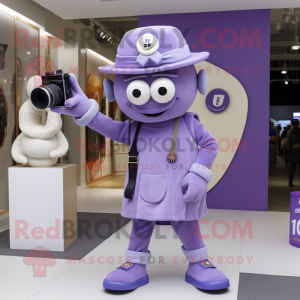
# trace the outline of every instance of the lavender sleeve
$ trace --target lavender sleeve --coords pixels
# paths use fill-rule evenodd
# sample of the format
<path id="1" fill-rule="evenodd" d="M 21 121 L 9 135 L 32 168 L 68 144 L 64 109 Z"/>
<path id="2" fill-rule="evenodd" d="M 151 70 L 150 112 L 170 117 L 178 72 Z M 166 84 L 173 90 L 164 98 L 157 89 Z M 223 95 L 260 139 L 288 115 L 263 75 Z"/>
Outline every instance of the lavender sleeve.
<path id="1" fill-rule="evenodd" d="M 218 147 L 217 142 L 213 136 L 206 130 L 204 128 L 203 124 L 195 118 L 193 118 L 192 127 L 194 127 L 190 129 L 194 132 L 194 137 L 200 147 L 199 152 L 197 159 L 195 163 L 202 165 L 209 169 L 211 169 L 215 159 L 218 152 Z"/>
<path id="2" fill-rule="evenodd" d="M 99 112 L 95 115 L 95 116 L 87 125 L 88 127 L 101 134 L 115 141 L 128 145 L 130 145 L 130 121 L 128 120 L 124 122 L 116 121 L 115 121 Z"/>

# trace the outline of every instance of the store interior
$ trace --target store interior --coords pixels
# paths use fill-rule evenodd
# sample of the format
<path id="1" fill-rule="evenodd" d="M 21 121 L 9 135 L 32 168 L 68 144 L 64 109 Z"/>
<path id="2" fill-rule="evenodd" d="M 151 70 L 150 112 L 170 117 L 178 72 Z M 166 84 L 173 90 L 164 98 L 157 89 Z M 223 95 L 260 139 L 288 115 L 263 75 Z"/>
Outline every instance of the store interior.
<path id="1" fill-rule="evenodd" d="M 2 115 L 8 114 L 9 124 L 18 124 L 18 111 L 22 103 L 27 100 L 26 89 L 26 83 L 31 76 L 36 73 L 37 64 L 39 68 L 38 75 L 53 68 L 68 70 L 76 75 L 82 88 L 90 98 L 94 99 L 99 103 L 101 112 L 116 120 L 125 121 L 128 117 L 121 112 L 116 102 L 110 103 L 106 100 L 103 88 L 103 82 L 107 76 L 97 71 L 97 67 L 108 64 L 112 64 L 120 41 L 124 33 L 139 26 L 139 20 L 138 16 L 111 18 L 93 18 L 70 20 L 63 20 L 45 9 L 43 12 L 45 17 L 45 28 L 36 23 L 29 24 L 25 18 L 17 17 L 17 30 L 27 30 L 32 37 L 38 33 L 45 39 L 45 46 L 38 49 L 30 44 L 25 48 L 22 42 L 16 52 L 10 45 L 14 45 L 14 17 L 2 11 L 2 26 L 12 33 L 3 36 L 2 52 L 5 57 L 6 69 L 2 76 L 3 101 L 12 107 L 5 107 Z M 79 168 L 77 183 L 80 191 L 87 188 L 110 189 L 123 189 L 125 180 L 128 147 L 110 140 L 94 132 L 88 128 L 79 128 L 66 116 L 61 116 L 64 120 L 63 131 L 71 145 L 69 152 L 64 157 L 60 159 L 60 163 L 76 163 Z M 299 109 L 297 105 L 297 99 L 299 69 L 298 50 L 291 50 L 297 33 L 295 26 L 299 27 L 299 22 L 295 22 L 295 18 L 298 14 L 298 8 L 289 14 L 293 16 L 287 21 L 287 9 L 272 9 L 270 16 L 270 116 L 276 125 L 280 123 L 284 127 Z M 281 167 L 282 155 L 278 160 L 277 171 L 274 177 L 269 177 L 268 210 L 273 211 L 289 211 L 289 190 L 284 179 L 289 169 Z M 8 209 L 8 197 L 7 178 L 4 167 L 2 171 L 1 189 L 5 191 L 1 196 L 0 208 L 4 211 Z M 3 129 L 2 145 L 9 138 L 11 145 L 19 132 L 19 127 L 15 125 Z M 0 150 L 2 162 L 8 167 L 16 164 L 11 158 L 8 145 L 6 152 L 3 148 Z M 11 82 L 16 69 L 18 76 L 17 85 Z M 79 45 L 77 41 L 82 36 L 88 37 Z M 34 72 L 25 66 L 29 63 L 35 68 Z M 16 103 L 9 99 L 16 95 Z M 22 39 L 22 34 L 16 38 Z M 80 136 L 80 142 L 75 139 Z"/>
<path id="2" fill-rule="evenodd" d="M 300 109 L 299 100 L 299 78 L 300 74 L 299 55 L 298 35 L 300 27 L 297 17 L 300 10 L 296 8 L 289 11 L 282 9 L 271 10 L 271 21 L 270 80 L 270 117 L 276 129 L 280 125 L 278 132 L 278 137 L 276 157 L 275 173 L 269 176 L 268 203 L 268 209 L 271 211 L 281 211 L 288 212 L 290 209 L 290 199 L 289 195 L 291 191 L 299 189 L 300 179 L 298 168 L 294 178 L 294 183 L 295 187 L 291 188 L 288 186 L 289 174 L 289 168 L 288 159 L 282 149 L 281 144 L 284 138 L 281 137 L 285 127 L 291 125 L 291 119 L 298 118 L 297 114 Z"/>

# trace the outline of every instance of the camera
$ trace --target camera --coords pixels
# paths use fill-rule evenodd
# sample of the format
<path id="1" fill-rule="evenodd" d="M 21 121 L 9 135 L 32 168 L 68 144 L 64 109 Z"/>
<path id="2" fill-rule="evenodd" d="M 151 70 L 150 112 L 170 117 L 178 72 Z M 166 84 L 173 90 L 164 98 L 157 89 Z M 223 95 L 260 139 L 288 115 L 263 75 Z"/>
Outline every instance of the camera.
<path id="1" fill-rule="evenodd" d="M 61 70 L 46 72 L 45 76 L 42 76 L 42 85 L 34 89 L 31 94 L 31 99 L 32 103 L 36 108 L 40 109 L 44 109 L 52 107 L 59 107 L 63 106 L 66 100 L 72 97 L 70 82 L 69 83 L 70 75 L 67 73 L 65 73 Z"/>

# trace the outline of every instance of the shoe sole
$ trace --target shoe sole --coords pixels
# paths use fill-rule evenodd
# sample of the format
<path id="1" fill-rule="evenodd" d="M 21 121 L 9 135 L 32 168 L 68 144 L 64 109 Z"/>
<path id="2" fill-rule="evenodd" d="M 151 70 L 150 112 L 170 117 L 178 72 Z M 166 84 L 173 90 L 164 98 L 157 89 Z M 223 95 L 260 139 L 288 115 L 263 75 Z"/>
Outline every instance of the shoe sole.
<path id="1" fill-rule="evenodd" d="M 103 283 L 103 287 L 106 289 L 118 291 L 132 290 L 147 284 L 149 283 L 149 277 L 148 275 L 134 282 L 115 282 L 104 279 Z"/>
<path id="2" fill-rule="evenodd" d="M 228 279 L 220 281 L 206 282 L 202 282 L 198 281 L 192 277 L 187 274 L 185 276 L 185 281 L 190 284 L 196 287 L 197 288 L 205 290 L 218 290 L 225 289 L 231 286 Z"/>

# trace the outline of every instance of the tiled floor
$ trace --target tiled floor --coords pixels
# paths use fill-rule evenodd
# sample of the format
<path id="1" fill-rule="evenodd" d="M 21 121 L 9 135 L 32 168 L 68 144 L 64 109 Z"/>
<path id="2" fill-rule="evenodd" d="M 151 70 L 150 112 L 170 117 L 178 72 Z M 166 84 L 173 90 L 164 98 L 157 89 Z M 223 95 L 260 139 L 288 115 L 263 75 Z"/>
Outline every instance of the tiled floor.
<path id="1" fill-rule="evenodd" d="M 298 288 L 300 285 L 300 277 L 277 276 L 271 275 L 252 274 L 246 273 L 241 273 L 240 275 L 238 296 L 238 300 L 267 300 L 265 299 L 280 300 L 286 299 L 293 300 L 299 300 L 299 295 Z"/>
<path id="2" fill-rule="evenodd" d="M 76 260 L 79 260 L 90 252 L 125 225 L 127 223 L 131 221 L 131 219 L 125 218 L 119 214 L 103 213 L 84 213 L 80 212 L 77 214 L 78 228 L 77 237 L 65 251 L 52 251 L 51 256 L 57 259 L 67 259 L 71 257 Z M 0 233 L 0 255 L 9 256 L 18 256 L 23 257 L 28 254 L 28 250 L 14 249 L 10 249 L 10 234 L 9 230 L 6 230 Z M 36 253 L 36 252 L 29 256 L 38 255 L 42 256 L 43 252 Z"/>
<path id="3" fill-rule="evenodd" d="M 221 293 L 220 299 L 237 299 L 240 272 L 272 275 L 295 276 L 300 277 L 300 249 L 290 246 L 288 242 L 289 228 L 289 213 L 218 210 L 209 210 L 209 214 L 206 218 L 210 223 L 201 225 L 203 234 L 207 235 L 205 242 L 208 247 L 210 257 L 213 263 L 230 278 L 231 286 L 228 290 Z M 102 289 L 102 282 L 106 275 L 123 262 L 124 252 L 128 244 L 128 239 L 124 234 L 124 230 L 129 233 L 132 225 L 130 221 L 122 231 L 115 234 L 93 250 L 81 261 L 72 262 L 60 259 L 56 261 L 54 266 L 48 266 L 44 278 L 33 276 L 33 267 L 24 263 L 22 258 L 14 257 L 0 256 L 0 270 L 1 298 L 6 300 L 15 299 L 21 300 L 30 299 L 38 300 L 67 299 L 109 299 L 115 295 Z M 204 292 L 196 289 L 184 281 L 184 276 L 187 266 L 180 248 L 181 244 L 174 236 L 172 226 L 157 226 L 150 244 L 153 260 L 147 269 L 150 277 L 150 284 L 134 291 L 122 294 L 122 299 L 162 299 L 167 297 L 171 299 L 177 299 L 198 297 L 205 300 L 217 297 L 216 293 Z M 243 229 L 245 224 L 249 224 L 249 229 L 245 236 L 241 237 L 239 233 L 235 236 L 234 231 L 240 225 Z M 224 220 L 228 223 L 230 231 L 225 233 L 225 225 L 219 224 L 214 232 L 213 228 L 220 219 Z M 115 195 L 114 206 L 116 210 L 118 195 Z M 159 263 L 159 256 L 163 257 L 163 263 Z M 89 211 L 92 202 L 84 209 Z M 253 237 L 247 233 L 253 231 Z"/>

